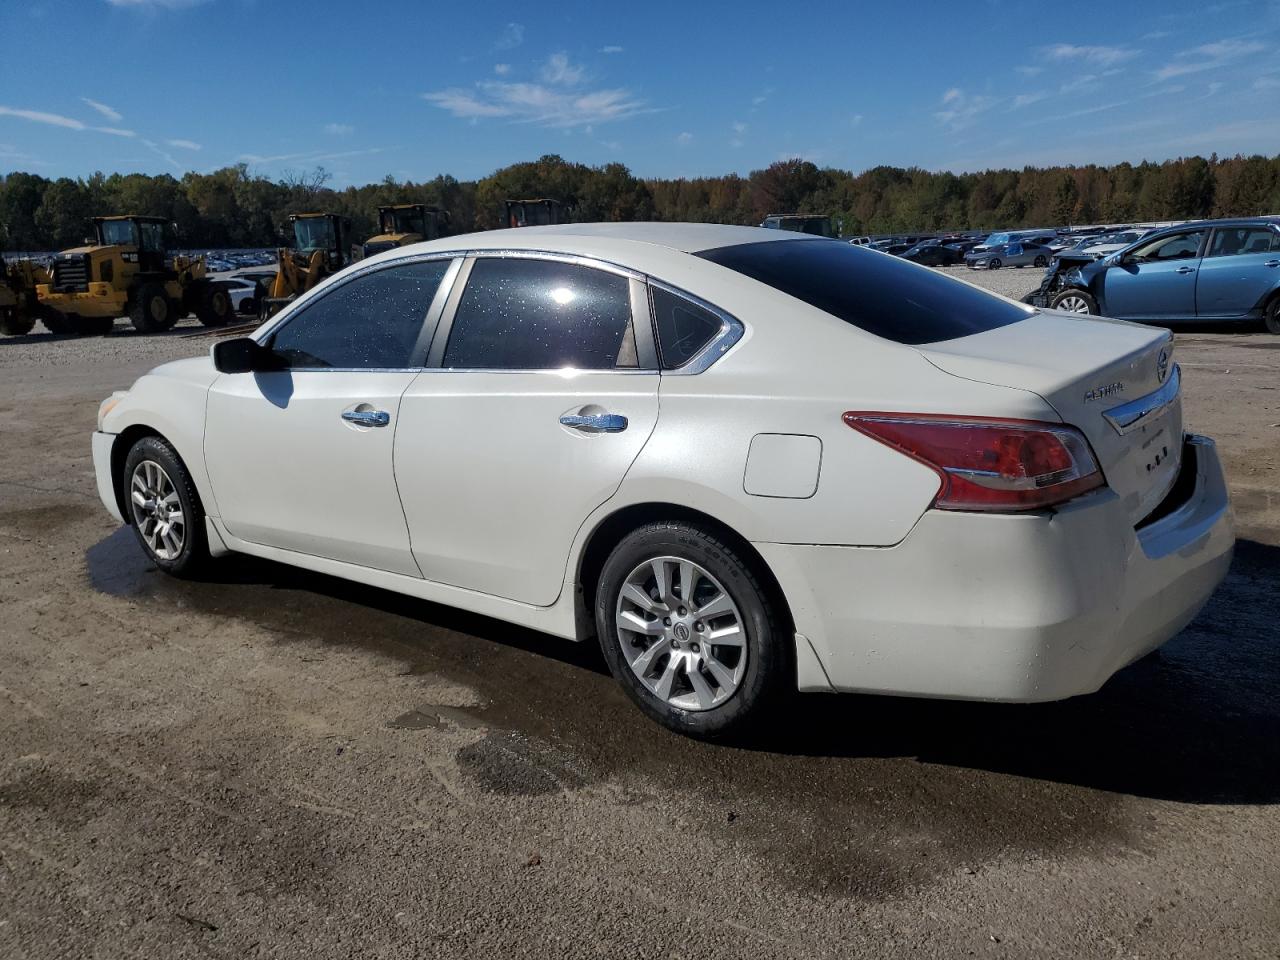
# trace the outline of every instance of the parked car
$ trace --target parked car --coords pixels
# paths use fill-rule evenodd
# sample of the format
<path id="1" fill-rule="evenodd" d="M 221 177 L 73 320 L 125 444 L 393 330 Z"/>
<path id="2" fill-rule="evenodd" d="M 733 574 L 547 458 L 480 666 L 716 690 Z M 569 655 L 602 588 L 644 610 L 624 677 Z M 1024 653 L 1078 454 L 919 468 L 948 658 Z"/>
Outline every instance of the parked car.
<path id="1" fill-rule="evenodd" d="M 997 269 L 1008 266 L 1021 267 L 1032 265 L 1040 267 L 1047 266 L 1054 253 L 1050 247 L 1029 242 L 1015 241 L 1006 244 L 987 247 L 984 251 L 975 246 L 965 257 L 965 264 L 972 269 Z"/>
<path id="2" fill-rule="evenodd" d="M 1069 250 L 1073 252 L 1077 252 L 1098 259 L 1121 250 L 1139 240 L 1150 232 L 1146 230 L 1130 230 L 1120 232 L 1083 238 Z"/>
<path id="3" fill-rule="evenodd" d="M 948 266 L 962 262 L 964 256 L 957 247 L 935 240 L 918 243 L 899 254 L 905 259 L 930 266 Z"/>
<path id="4" fill-rule="evenodd" d="M 1199 222 L 1158 231 L 1103 259 L 1094 260 L 1085 253 L 1073 258 L 1060 256 L 1028 302 L 1071 312 L 1166 324 L 1212 320 L 1233 321 L 1262 320 L 1270 332 L 1280 334 L 1280 220 L 1267 218 Z"/>
<path id="5" fill-rule="evenodd" d="M 1193 618 L 1225 574 L 1234 545 L 1227 492 L 1213 441 L 1182 434 L 1180 380 L 1167 331 L 1037 311 L 937 273 L 847 243 L 783 231 L 707 224 L 604 223 L 492 231 L 399 248 L 352 265 L 297 299 L 250 337 L 220 340 L 207 356 L 168 363 L 102 403 L 91 443 L 99 493 L 109 513 L 131 526 L 150 563 L 180 577 L 228 551 L 259 556 L 483 614 L 570 639 L 598 638 L 611 671 L 643 712 L 676 730 L 712 738 L 759 719 L 791 689 L 1016 701 L 1046 701 L 1094 691 L 1115 671 L 1165 642 Z"/>
<path id="6" fill-rule="evenodd" d="M 1056 235 L 1052 230 L 1024 230 L 1022 231 L 1009 231 L 994 233 L 988 236 L 973 248 L 973 252 L 982 253 L 994 247 L 1006 245 L 1013 242 L 1028 241 L 1044 245 L 1048 245 Z"/>
<path id="7" fill-rule="evenodd" d="M 271 267 L 255 266 L 239 268 L 217 275 L 216 279 L 225 281 L 232 302 L 232 306 L 236 313 L 253 315 L 259 313 L 262 298 L 267 295 L 279 269 L 273 265 Z"/>

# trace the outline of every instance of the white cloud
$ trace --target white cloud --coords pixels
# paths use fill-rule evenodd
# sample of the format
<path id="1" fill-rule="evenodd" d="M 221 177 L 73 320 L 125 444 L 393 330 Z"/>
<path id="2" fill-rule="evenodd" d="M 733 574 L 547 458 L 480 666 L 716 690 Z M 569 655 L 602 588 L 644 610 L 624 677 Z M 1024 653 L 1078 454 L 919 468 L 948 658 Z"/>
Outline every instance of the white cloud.
<path id="1" fill-rule="evenodd" d="M 144 145 L 176 170 L 182 171 L 183 167 L 175 158 L 152 141 L 144 138 L 142 142 Z"/>
<path id="2" fill-rule="evenodd" d="M 860 126 L 863 121 L 864 117 L 862 114 L 855 114 L 850 117 L 850 125 L 854 127 Z"/>
<path id="3" fill-rule="evenodd" d="M 1033 104 L 1046 98 L 1050 95 L 1044 91 L 1037 91 L 1016 95 L 1013 100 L 1012 109 L 1018 109 Z"/>
<path id="4" fill-rule="evenodd" d="M 1043 72 L 1044 68 L 1040 66 L 1015 66 L 1015 71 L 1024 76 L 1030 77 L 1038 75 Z"/>
<path id="5" fill-rule="evenodd" d="M 522 24 L 511 22 L 506 25 L 494 45 L 495 50 L 512 49 L 521 45 L 524 39 L 524 28 Z"/>
<path id="6" fill-rule="evenodd" d="M 740 136 L 746 132 L 748 128 L 748 124 L 740 121 L 734 121 L 731 126 L 734 132 Z"/>
<path id="7" fill-rule="evenodd" d="M 354 126 L 333 122 L 324 125 L 323 130 L 327 135 L 344 137 L 352 135 L 355 131 Z"/>
<path id="8" fill-rule="evenodd" d="M 82 101 L 107 119 L 114 122 L 118 122 L 122 120 L 123 116 L 113 108 L 107 105 L 87 97 L 80 97 Z"/>
<path id="9" fill-rule="evenodd" d="M 1158 82 L 1175 77 L 1200 72 L 1225 66 L 1243 57 L 1260 53 L 1266 50 L 1266 45 L 1260 42 L 1231 39 L 1202 45 L 1179 53 L 1173 62 L 1155 71 L 1153 75 Z"/>
<path id="10" fill-rule="evenodd" d="M 201 144 L 187 139 L 171 139 L 166 141 L 167 145 L 174 148 L 195 151 L 203 149 Z"/>
<path id="11" fill-rule="evenodd" d="M 271 164 L 289 162 L 305 164 L 318 163 L 353 157 L 377 154 L 382 152 L 384 148 L 379 147 L 366 149 L 337 152 L 308 152 L 276 155 L 242 154 L 237 159 L 246 163 L 259 164 Z"/>
<path id="12" fill-rule="evenodd" d="M 617 54 L 621 53 L 625 50 L 622 46 L 614 45 L 608 45 L 600 48 L 599 52 L 603 54 Z"/>
<path id="13" fill-rule="evenodd" d="M 123 137 L 132 137 L 136 135 L 134 131 L 112 127 L 90 125 L 76 119 L 57 114 L 41 111 L 0 106 L 0 116 L 10 116 L 32 122 L 79 131 L 89 131 Z"/>
<path id="14" fill-rule="evenodd" d="M 507 63 L 498 63 L 493 66 L 495 74 L 502 76 L 509 74 L 511 70 L 511 65 Z"/>
<path id="15" fill-rule="evenodd" d="M 585 72 L 582 67 L 572 64 L 565 52 L 557 52 L 551 56 L 541 69 L 540 73 L 543 80 L 548 83 L 562 85 L 576 85 L 583 80 Z"/>
<path id="16" fill-rule="evenodd" d="M 683 146 L 689 144 L 694 139 L 694 135 L 690 132 L 686 131 L 680 133 L 676 138 L 677 143 Z"/>
<path id="17" fill-rule="evenodd" d="M 1280 89 L 1280 76 L 1271 75 L 1257 78 L 1252 85 L 1253 89 L 1258 91 L 1274 89 Z"/>
<path id="18" fill-rule="evenodd" d="M 997 101 L 992 97 L 985 95 L 971 95 L 959 88 L 951 88 L 944 93 L 941 102 L 944 108 L 934 113 L 934 118 L 954 132 L 969 126 L 983 113 L 992 108 Z"/>
<path id="19" fill-rule="evenodd" d="M 1077 45 L 1061 43 L 1044 48 L 1045 56 L 1055 60 L 1080 60 L 1100 66 L 1109 67 L 1130 60 L 1139 55 L 1141 51 L 1132 48 L 1092 45 Z"/>
<path id="20" fill-rule="evenodd" d="M 516 122 L 534 123 L 546 126 L 566 128 L 617 120 L 654 110 L 643 100 L 638 98 L 629 90 L 621 88 L 581 91 L 531 83 L 511 83 L 499 81 L 481 81 L 474 89 L 452 88 L 422 94 L 422 98 L 457 117 L 466 119 L 503 118 Z"/>

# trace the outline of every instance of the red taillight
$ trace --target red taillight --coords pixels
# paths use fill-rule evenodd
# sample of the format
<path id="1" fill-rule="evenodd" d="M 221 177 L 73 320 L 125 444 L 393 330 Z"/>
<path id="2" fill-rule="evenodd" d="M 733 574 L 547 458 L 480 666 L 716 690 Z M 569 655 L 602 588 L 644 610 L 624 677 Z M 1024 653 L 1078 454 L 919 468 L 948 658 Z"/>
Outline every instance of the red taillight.
<path id="1" fill-rule="evenodd" d="M 1079 431 L 1069 426 L 1031 421 L 1009 421 L 986 418 L 882 413 L 848 412 L 842 417 L 850 427 L 898 450 L 937 471 L 942 483 L 933 506 L 951 510 L 1002 511 L 1031 510 L 1058 504 L 1105 484 L 1087 441 Z"/>

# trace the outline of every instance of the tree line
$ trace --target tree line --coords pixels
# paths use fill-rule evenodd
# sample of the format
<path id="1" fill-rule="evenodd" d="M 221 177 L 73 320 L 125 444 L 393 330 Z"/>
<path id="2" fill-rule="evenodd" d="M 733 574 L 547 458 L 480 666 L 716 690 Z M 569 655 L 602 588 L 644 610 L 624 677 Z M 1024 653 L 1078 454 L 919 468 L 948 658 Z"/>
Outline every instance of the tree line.
<path id="1" fill-rule="evenodd" d="M 373 184 L 333 189 L 323 169 L 273 180 L 253 173 L 243 164 L 200 175 L 95 174 L 83 179 L 50 178 L 19 171 L 0 177 L 0 249 L 53 251 L 82 243 L 91 216 L 127 213 L 165 217 L 177 226 L 176 246 L 185 248 L 270 247 L 285 242 L 289 214 L 323 210 L 349 216 L 357 240 L 375 234 L 378 205 L 423 201 L 449 210 L 454 233 L 503 226 L 502 199 L 551 197 L 570 203 L 577 221 L 659 220 L 755 224 L 771 213 L 825 214 L 834 218 L 848 235 L 1053 226 L 1102 222 L 1152 221 L 1280 213 L 1280 156 L 1188 157 L 1165 162 L 992 170 L 962 174 L 881 165 L 858 174 L 797 159 L 784 160 L 746 175 L 641 180 L 620 162 L 593 167 L 551 156 L 507 166 L 478 181 L 461 181 L 445 174 L 421 183 L 388 178 Z"/>

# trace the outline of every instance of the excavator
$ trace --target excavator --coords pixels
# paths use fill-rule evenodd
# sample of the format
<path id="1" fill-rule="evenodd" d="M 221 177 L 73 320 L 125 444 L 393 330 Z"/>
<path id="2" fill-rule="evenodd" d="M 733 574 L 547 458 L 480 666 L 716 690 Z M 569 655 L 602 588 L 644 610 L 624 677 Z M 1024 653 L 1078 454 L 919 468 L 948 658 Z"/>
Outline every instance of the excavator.
<path id="1" fill-rule="evenodd" d="M 367 240 L 363 246 L 363 256 L 368 257 L 390 249 L 437 238 L 446 234 L 450 225 L 450 214 L 441 208 L 424 204 L 399 204 L 378 207 L 379 234 Z"/>
<path id="2" fill-rule="evenodd" d="M 282 247 L 277 250 L 278 271 L 265 297 L 260 298 L 260 319 L 264 321 L 302 294 L 313 288 L 321 281 L 359 258 L 359 248 L 350 242 L 351 225 L 348 218 L 333 213 L 302 213 L 289 216 L 294 235 L 293 248 Z"/>
<path id="3" fill-rule="evenodd" d="M 110 331 L 117 316 L 128 316 L 136 330 L 145 334 L 170 329 L 180 317 L 194 312 L 202 324 L 211 327 L 225 325 L 233 316 L 230 298 L 225 286 L 206 276 L 205 258 L 166 254 L 164 218 L 127 215 L 92 218 L 95 237 L 85 245 L 56 254 L 49 275 L 35 286 L 43 323 L 54 333 L 102 335 Z"/>
<path id="4" fill-rule="evenodd" d="M 49 282 L 49 273 L 35 261 L 23 259 L 7 263 L 0 254 L 0 334 L 11 336 L 20 336 L 31 332 L 41 315 L 37 293 L 37 285 Z"/>

